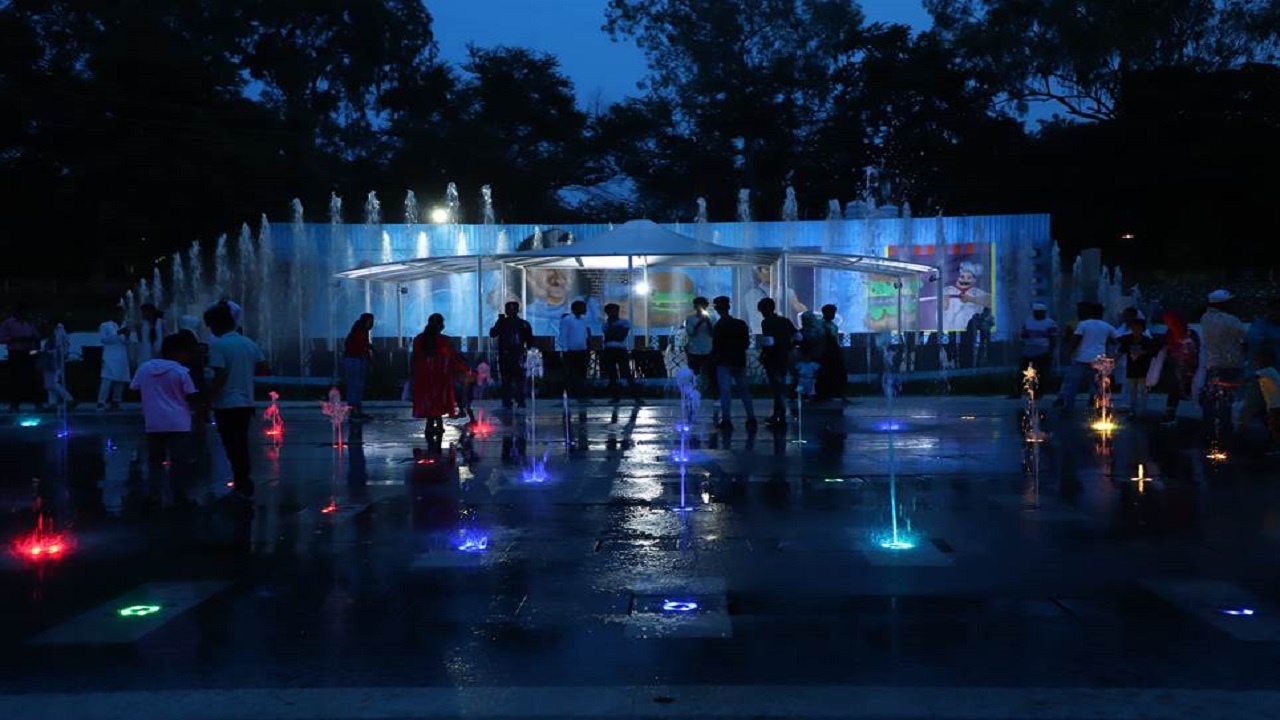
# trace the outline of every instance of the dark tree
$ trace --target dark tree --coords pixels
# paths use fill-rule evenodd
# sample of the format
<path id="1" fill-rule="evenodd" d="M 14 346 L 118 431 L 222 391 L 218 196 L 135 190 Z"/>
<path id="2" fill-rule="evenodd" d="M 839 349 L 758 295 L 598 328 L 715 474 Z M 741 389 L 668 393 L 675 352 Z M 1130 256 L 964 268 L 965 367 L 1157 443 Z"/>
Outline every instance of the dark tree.
<path id="1" fill-rule="evenodd" d="M 1274 50 L 1280 25 L 1267 25 L 1264 6 L 1254 0 L 1004 0 L 925 0 L 924 5 L 934 18 L 935 26 L 975 75 L 1002 94 L 1024 114 L 1030 103 L 1049 102 L 1075 119 L 1103 120 L 1115 117 L 1118 93 L 1132 75 L 1168 68 L 1196 71 L 1218 71 L 1268 57 Z"/>

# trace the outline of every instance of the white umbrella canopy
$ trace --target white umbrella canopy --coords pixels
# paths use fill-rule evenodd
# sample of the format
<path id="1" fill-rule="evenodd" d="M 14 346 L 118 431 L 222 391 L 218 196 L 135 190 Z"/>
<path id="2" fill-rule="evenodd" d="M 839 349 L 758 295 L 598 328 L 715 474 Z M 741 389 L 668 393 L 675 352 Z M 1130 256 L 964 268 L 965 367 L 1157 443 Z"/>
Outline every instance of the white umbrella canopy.
<path id="1" fill-rule="evenodd" d="M 351 269 L 335 274 L 340 278 L 378 282 L 402 282 L 476 271 L 480 265 L 501 265 L 530 269 L 553 269 L 625 270 L 631 267 L 721 267 L 771 265 L 786 255 L 792 267 L 808 266 L 893 275 L 911 275 L 935 271 L 932 266 L 880 257 L 818 252 L 786 251 L 780 248 L 734 248 L 701 241 L 665 228 L 650 220 L 632 220 L 609 231 L 580 242 L 496 255 L 443 256 L 415 259 Z"/>
<path id="2" fill-rule="evenodd" d="M 667 229 L 650 220 L 632 220 L 614 229 L 581 242 L 542 249 L 535 249 L 502 257 L 501 262 L 517 267 L 620 270 L 628 268 L 628 259 L 632 266 L 699 266 L 767 264 L 777 257 L 769 251 L 755 252 L 708 243 Z"/>

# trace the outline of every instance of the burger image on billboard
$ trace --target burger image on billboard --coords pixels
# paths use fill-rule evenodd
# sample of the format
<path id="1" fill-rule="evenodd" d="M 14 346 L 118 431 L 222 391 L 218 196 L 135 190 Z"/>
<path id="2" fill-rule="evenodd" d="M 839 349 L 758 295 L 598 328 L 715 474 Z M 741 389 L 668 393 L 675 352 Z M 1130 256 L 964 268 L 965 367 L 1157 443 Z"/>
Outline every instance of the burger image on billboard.
<path id="1" fill-rule="evenodd" d="M 648 297 L 650 323 L 655 326 L 663 326 L 680 324 L 687 313 L 696 294 L 693 280 L 683 273 L 673 272 L 664 272 L 660 273 L 651 273 L 649 280 L 651 290 Z"/>

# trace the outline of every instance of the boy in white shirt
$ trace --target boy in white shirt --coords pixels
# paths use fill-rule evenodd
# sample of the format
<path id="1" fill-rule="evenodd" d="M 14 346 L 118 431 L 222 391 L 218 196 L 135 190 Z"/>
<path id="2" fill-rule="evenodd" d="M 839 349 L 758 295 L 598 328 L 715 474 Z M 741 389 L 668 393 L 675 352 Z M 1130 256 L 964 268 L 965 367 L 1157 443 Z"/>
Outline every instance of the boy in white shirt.
<path id="1" fill-rule="evenodd" d="M 160 483 L 164 469 L 176 455 L 188 450 L 184 442 L 190 435 L 192 424 L 192 408 L 196 395 L 196 389 L 189 372 L 179 360 L 180 340 L 172 335 L 164 338 L 161 345 L 161 358 L 150 359 L 140 365 L 130 384 L 130 388 L 141 393 L 145 430 L 148 443 L 149 478 L 154 492 L 160 490 L 163 504 L 167 506 L 172 502 L 171 488 Z"/>
<path id="2" fill-rule="evenodd" d="M 1068 410 L 1073 408 L 1075 395 L 1089 384 L 1089 380 L 1093 375 L 1092 363 L 1098 356 L 1107 354 L 1108 344 L 1114 333 L 1114 327 L 1101 319 L 1104 311 L 1100 304 L 1091 303 L 1080 307 L 1080 319 L 1067 347 L 1069 362 L 1059 395 L 1054 405 Z"/>

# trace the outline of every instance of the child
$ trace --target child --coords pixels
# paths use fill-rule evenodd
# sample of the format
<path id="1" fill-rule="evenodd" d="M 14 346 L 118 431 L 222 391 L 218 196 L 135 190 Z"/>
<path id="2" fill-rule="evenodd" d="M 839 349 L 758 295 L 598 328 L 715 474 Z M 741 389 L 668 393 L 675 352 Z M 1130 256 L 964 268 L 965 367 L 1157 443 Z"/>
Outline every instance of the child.
<path id="1" fill-rule="evenodd" d="M 145 431 L 147 435 L 149 474 L 154 490 L 166 491 L 170 488 L 158 488 L 158 481 L 163 475 L 163 468 L 171 459 L 186 450 L 181 443 L 190 434 L 192 426 L 192 405 L 197 391 L 187 369 L 181 362 L 181 339 L 172 335 L 164 338 L 161 344 L 161 358 L 149 360 L 140 365 L 130 385 L 131 389 L 141 392 Z M 165 491 L 165 506 L 172 500 Z"/>
<path id="2" fill-rule="evenodd" d="M 48 405 L 55 408 L 61 403 L 65 403 L 67 411 L 73 409 L 77 403 L 65 387 L 63 375 L 65 367 L 65 360 L 67 355 L 65 334 L 61 334 L 61 344 L 59 336 L 55 334 L 45 340 L 38 359 L 38 363 L 42 374 L 43 384 L 47 397 Z"/>
<path id="3" fill-rule="evenodd" d="M 1275 353 L 1270 347 L 1262 346 L 1255 355 L 1254 362 L 1260 391 L 1267 409 L 1267 424 L 1270 439 L 1269 446 L 1269 454 L 1280 454 L 1280 372 L 1274 367 L 1275 361 Z"/>
<path id="4" fill-rule="evenodd" d="M 456 377 L 454 381 L 455 397 L 457 403 L 456 412 L 449 414 L 448 423 L 452 425 L 464 424 L 474 426 L 477 420 L 473 406 L 473 402 L 478 396 L 480 392 L 476 379 L 476 372 Z M 487 365 L 481 361 L 480 365 L 484 367 L 487 374 Z"/>
<path id="5" fill-rule="evenodd" d="M 1146 320 L 1134 317 L 1129 322 L 1129 334 L 1122 336 L 1118 342 L 1118 355 L 1126 359 L 1125 378 L 1126 390 L 1130 414 L 1135 417 L 1146 411 L 1147 391 L 1146 379 L 1157 350 L 1157 344 L 1153 338 L 1146 334 Z"/>

